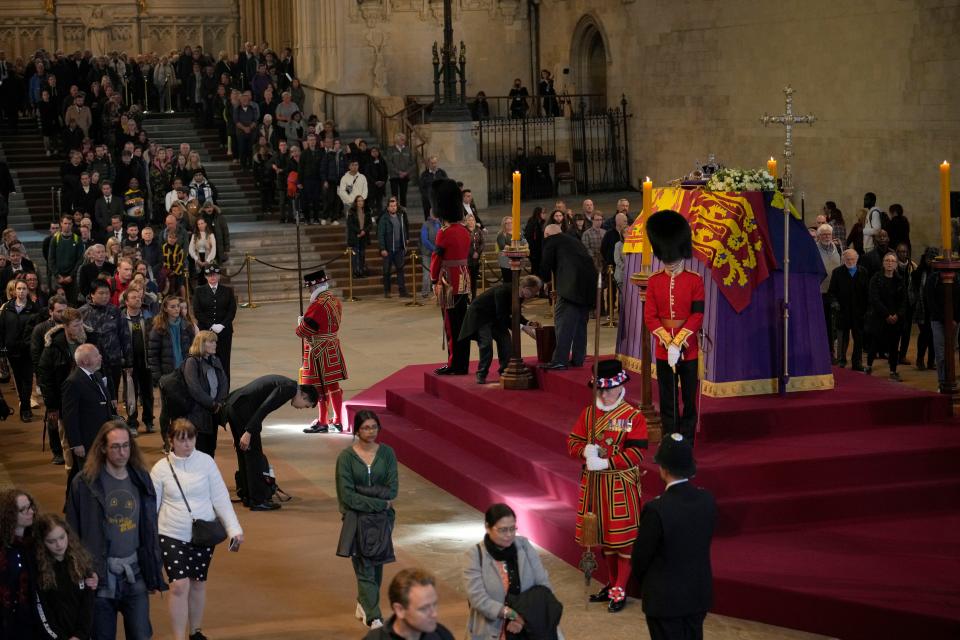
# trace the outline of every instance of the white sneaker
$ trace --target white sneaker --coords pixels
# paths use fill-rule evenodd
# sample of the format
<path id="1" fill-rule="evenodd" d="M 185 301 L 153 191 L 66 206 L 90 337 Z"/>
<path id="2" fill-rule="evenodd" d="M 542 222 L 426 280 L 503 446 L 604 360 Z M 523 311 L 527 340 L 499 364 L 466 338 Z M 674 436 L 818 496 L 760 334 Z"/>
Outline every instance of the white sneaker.
<path id="1" fill-rule="evenodd" d="M 381 619 L 380 618 L 376 618 L 371 622 L 369 626 L 371 630 L 373 629 L 377 629 L 383 627 L 383 623 Z"/>
<path id="2" fill-rule="evenodd" d="M 327 219 L 322 219 L 320 223 L 323 226 L 327 225 L 328 222 Z"/>
<path id="3" fill-rule="evenodd" d="M 333 220 L 331 224 L 334 226 L 339 226 L 339 224 L 340 224 L 338 220 Z"/>

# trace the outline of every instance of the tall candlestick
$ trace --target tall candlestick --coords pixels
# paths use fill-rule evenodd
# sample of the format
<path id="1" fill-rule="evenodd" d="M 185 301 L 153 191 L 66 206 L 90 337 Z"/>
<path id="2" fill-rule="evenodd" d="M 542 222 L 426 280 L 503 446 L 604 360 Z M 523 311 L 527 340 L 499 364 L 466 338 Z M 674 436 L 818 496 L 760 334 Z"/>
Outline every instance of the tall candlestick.
<path id="1" fill-rule="evenodd" d="M 512 218 L 512 240 L 516 243 L 520 241 L 520 231 L 521 227 L 520 214 L 521 184 L 521 174 L 518 170 L 512 173 L 513 181 Z"/>
<path id="2" fill-rule="evenodd" d="M 646 232 L 646 222 L 652 213 L 652 196 L 653 184 L 648 175 L 642 186 L 642 199 L 643 209 L 641 213 L 643 221 L 643 242 L 641 250 L 641 270 L 647 265 L 652 263 L 652 248 L 649 243 Z"/>
<path id="3" fill-rule="evenodd" d="M 776 181 L 777 175 L 777 161 L 771 156 L 767 163 L 768 172 Z"/>
<path id="4" fill-rule="evenodd" d="M 950 164 L 945 160 L 940 166 L 940 193 L 941 201 L 940 206 L 942 255 L 949 259 L 952 251 L 952 233 L 950 205 Z"/>

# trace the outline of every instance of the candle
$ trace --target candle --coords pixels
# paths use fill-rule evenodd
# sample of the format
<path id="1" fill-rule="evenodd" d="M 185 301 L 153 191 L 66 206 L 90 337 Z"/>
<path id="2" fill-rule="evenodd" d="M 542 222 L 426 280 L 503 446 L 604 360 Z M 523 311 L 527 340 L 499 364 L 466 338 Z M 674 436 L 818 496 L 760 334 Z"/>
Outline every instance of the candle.
<path id="1" fill-rule="evenodd" d="M 652 213 L 652 194 L 653 184 L 648 175 L 642 186 L 642 201 L 643 207 L 641 215 L 644 222 L 643 233 L 643 242 L 641 246 L 641 269 L 652 262 L 652 249 L 649 245 L 646 235 L 646 221 Z"/>
<path id="2" fill-rule="evenodd" d="M 942 255 L 949 259 L 952 252 L 952 232 L 950 210 L 950 165 L 945 159 L 940 167 L 941 227 L 941 233 Z"/>
<path id="3" fill-rule="evenodd" d="M 515 243 L 519 243 L 520 239 L 520 231 L 521 227 L 520 214 L 521 184 L 521 174 L 518 170 L 513 173 L 512 219 L 512 239 Z"/>
<path id="4" fill-rule="evenodd" d="M 771 176 L 776 180 L 777 176 L 777 161 L 773 157 L 769 157 L 771 158 L 767 161 L 767 169 Z"/>

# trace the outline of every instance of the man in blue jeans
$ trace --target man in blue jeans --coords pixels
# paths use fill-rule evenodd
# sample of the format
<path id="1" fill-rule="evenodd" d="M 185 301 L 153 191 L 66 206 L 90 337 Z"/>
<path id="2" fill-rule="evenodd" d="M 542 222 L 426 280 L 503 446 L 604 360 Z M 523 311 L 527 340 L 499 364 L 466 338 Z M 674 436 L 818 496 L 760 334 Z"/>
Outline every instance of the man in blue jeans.
<path id="1" fill-rule="evenodd" d="M 406 211 L 399 205 L 396 197 L 389 197 L 385 214 L 381 216 L 378 225 L 378 241 L 383 262 L 383 279 L 384 297 L 389 299 L 391 288 L 391 270 L 396 269 L 399 295 L 402 299 L 410 296 L 405 287 L 404 268 L 405 250 L 407 239 L 408 227 Z"/>
<path id="2" fill-rule="evenodd" d="M 123 615 L 126 640 L 148 640 L 153 636 L 149 615 L 148 593 L 168 589 L 161 573 L 161 552 L 159 546 L 156 493 L 136 440 L 132 439 L 126 424 L 121 419 L 105 422 L 93 441 L 83 471 L 74 477 L 69 491 L 66 509 L 67 520 L 93 558 L 93 569 L 100 579 L 94 604 L 92 637 L 96 640 L 115 640 L 117 633 L 117 613 Z"/>
<path id="3" fill-rule="evenodd" d="M 551 362 L 539 366 L 545 369 L 566 369 L 569 365 L 581 367 L 586 356 L 587 336 L 587 326 L 590 310 L 596 305 L 597 273 L 592 257 L 581 242 L 575 236 L 563 232 L 558 224 L 548 224 L 544 230 L 544 240 L 540 268 L 540 275 L 544 282 L 552 282 L 557 295 L 555 308 L 556 346 Z"/>

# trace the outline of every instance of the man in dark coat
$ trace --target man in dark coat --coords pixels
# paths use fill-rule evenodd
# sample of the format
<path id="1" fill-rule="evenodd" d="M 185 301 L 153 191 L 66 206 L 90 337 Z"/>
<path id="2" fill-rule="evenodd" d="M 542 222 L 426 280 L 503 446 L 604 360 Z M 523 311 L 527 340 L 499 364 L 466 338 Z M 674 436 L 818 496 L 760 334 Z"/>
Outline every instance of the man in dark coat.
<path id="1" fill-rule="evenodd" d="M 232 288 L 219 284 L 220 276 L 220 269 L 216 266 L 209 266 L 204 270 L 207 286 L 199 286 L 194 293 L 193 302 L 193 310 L 200 330 L 210 330 L 218 335 L 217 348 L 217 354 L 222 364 L 224 370 L 229 380 L 230 374 L 230 357 L 232 346 L 233 324 L 237 310 L 237 303 Z"/>
<path id="2" fill-rule="evenodd" d="M 496 343 L 499 362 L 498 373 L 502 375 L 510 360 L 512 349 L 511 333 L 512 319 L 512 283 L 502 283 L 479 294 L 468 307 L 460 335 L 461 340 L 477 339 L 480 359 L 476 375 L 478 384 L 485 384 L 493 354 L 493 343 Z M 520 303 L 538 297 L 542 285 L 541 281 L 537 276 L 529 275 L 520 279 L 519 286 Z M 538 324 L 529 322 L 521 315 L 520 320 L 521 330 L 535 338 L 535 328 Z"/>
<path id="3" fill-rule="evenodd" d="M 262 447 L 261 434 L 264 418 L 288 402 L 295 408 L 300 409 L 315 407 L 319 401 L 316 387 L 309 385 L 298 385 L 296 381 L 279 375 L 266 375 L 258 378 L 244 386 L 231 392 L 224 403 L 221 413 L 221 419 L 230 426 L 237 452 L 238 468 L 236 475 L 237 493 L 244 505 L 255 511 L 279 510 L 280 505 L 270 500 L 270 494 L 262 475 L 267 467 Z"/>
<path id="4" fill-rule="evenodd" d="M 847 348 L 852 333 L 853 345 L 851 364 L 853 371 L 863 371 L 862 352 L 864 321 L 868 303 L 869 276 L 865 268 L 857 265 L 858 253 L 852 248 L 844 251 L 842 256 L 843 264 L 832 271 L 828 293 L 832 304 L 837 306 L 836 320 L 839 331 L 838 365 L 845 368 Z"/>
<path id="5" fill-rule="evenodd" d="M 102 359 L 98 350 L 94 345 L 82 344 L 76 348 L 75 356 L 76 366 L 63 383 L 61 396 L 62 402 L 60 416 L 63 422 L 67 443 L 73 454 L 73 463 L 69 470 L 68 487 L 73 478 L 81 469 L 96 436 L 103 424 L 111 419 L 115 411 L 111 398 L 110 381 L 100 370 Z"/>
<path id="6" fill-rule="evenodd" d="M 886 230 L 880 229 L 874 236 L 874 248 L 864 254 L 859 260 L 859 265 L 864 268 L 867 272 L 868 277 L 874 274 L 882 271 L 882 263 L 884 255 L 892 250 L 890 243 L 890 239 Z"/>
<path id="7" fill-rule="evenodd" d="M 122 614 L 126 638 L 151 638 L 153 629 L 150 622 L 148 592 L 168 590 L 168 585 L 163 578 L 158 529 L 157 495 L 139 448 L 122 420 L 105 422 L 93 442 L 97 454 L 91 456 L 90 465 L 72 481 L 65 510 L 67 520 L 92 558 L 92 570 L 100 578 L 94 606 L 95 638 L 115 638 L 117 630 L 117 613 Z"/>
<path id="8" fill-rule="evenodd" d="M 541 365 L 544 369 L 566 369 L 569 363 L 576 367 L 582 366 L 586 355 L 588 313 L 595 305 L 597 285 L 597 273 L 591 256 L 581 242 L 574 236 L 562 232 L 558 224 L 549 224 L 544 230 L 543 252 L 540 265 L 540 275 L 546 283 L 555 275 L 558 282 L 553 282 L 558 296 L 555 307 L 556 347 L 551 362 Z"/>
<path id="9" fill-rule="evenodd" d="M 703 638 L 703 623 L 707 612 L 712 606 L 712 577 L 710 547 L 717 516 L 716 502 L 711 494 L 689 482 L 696 470 L 691 443 L 678 432 L 664 437 L 654 459 L 660 465 L 659 474 L 666 486 L 664 493 L 644 506 L 632 555 L 633 572 L 641 586 L 642 606 L 652 640 L 697 640 Z"/>

